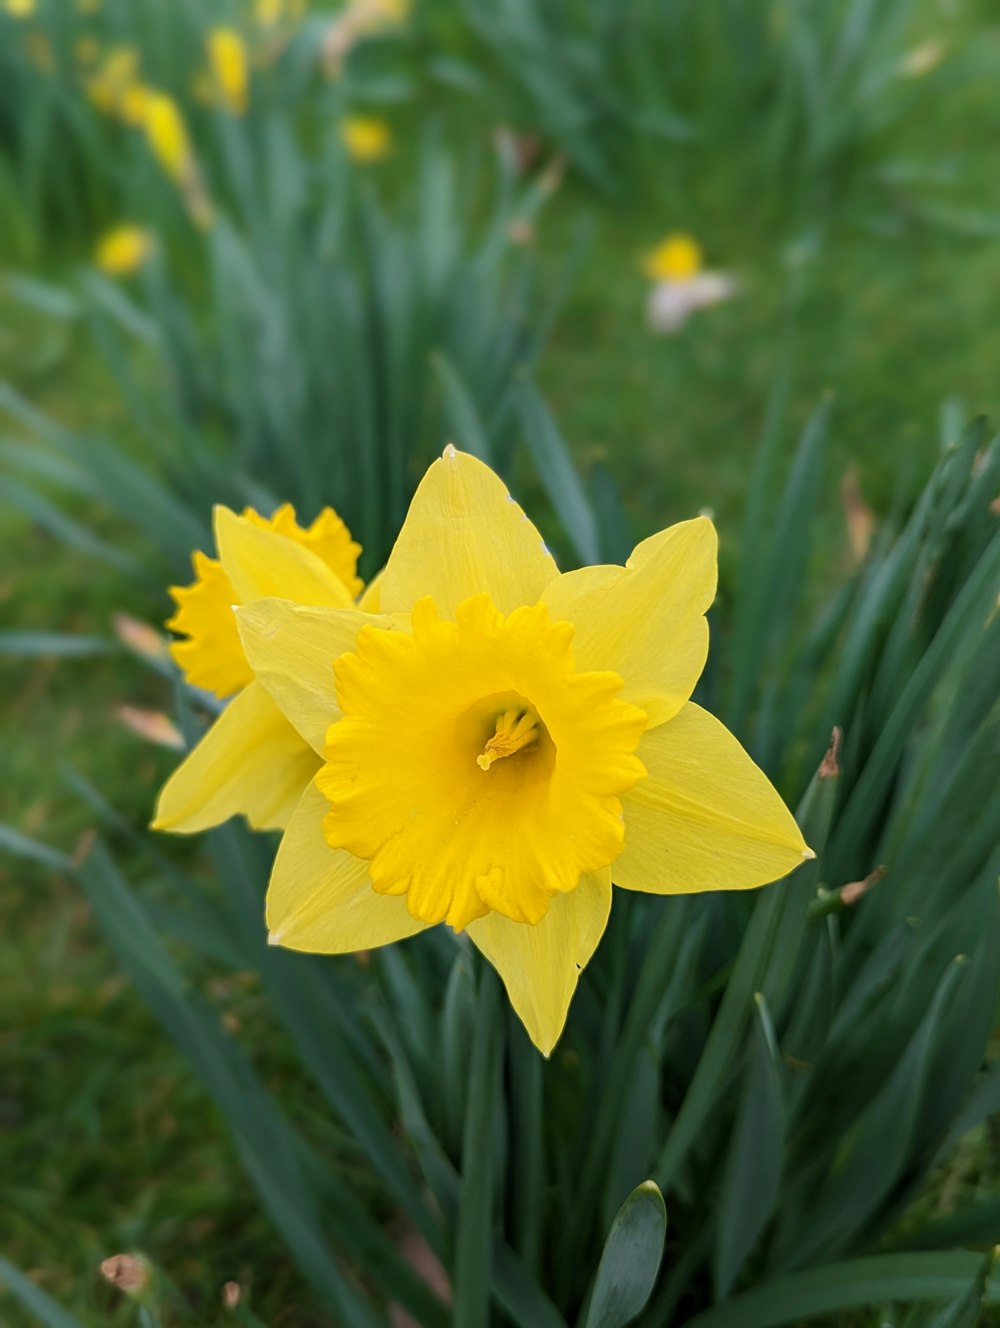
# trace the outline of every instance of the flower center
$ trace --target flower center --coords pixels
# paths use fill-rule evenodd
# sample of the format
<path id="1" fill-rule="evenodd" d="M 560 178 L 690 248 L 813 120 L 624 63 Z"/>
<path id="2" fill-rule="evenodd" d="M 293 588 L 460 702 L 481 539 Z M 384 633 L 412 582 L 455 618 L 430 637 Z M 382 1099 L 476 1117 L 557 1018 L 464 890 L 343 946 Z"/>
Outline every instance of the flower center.
<path id="1" fill-rule="evenodd" d="M 497 717 L 494 734 L 486 744 L 483 753 L 476 758 L 478 766 L 484 771 L 489 771 L 494 762 L 518 754 L 535 746 L 539 736 L 540 722 L 537 716 L 529 710 L 511 706 Z"/>
<path id="2" fill-rule="evenodd" d="M 363 628 L 354 651 L 338 657 L 334 669 L 342 717 L 328 730 L 324 766 L 315 781 L 331 805 L 323 827 L 328 843 L 368 861 L 372 887 L 379 893 L 405 895 L 410 914 L 431 924 L 444 921 L 458 931 L 491 911 L 519 923 L 536 924 L 555 895 L 575 889 L 582 874 L 602 869 L 620 853 L 624 834 L 620 797 L 645 771 L 634 752 L 647 721 L 644 713 L 618 699 L 623 680 L 616 674 L 575 671 L 570 624 L 551 620 L 544 605 L 525 606 L 504 616 L 485 594 L 459 603 L 453 620 L 440 617 L 432 599 L 418 601 L 411 614 L 411 632 Z"/>

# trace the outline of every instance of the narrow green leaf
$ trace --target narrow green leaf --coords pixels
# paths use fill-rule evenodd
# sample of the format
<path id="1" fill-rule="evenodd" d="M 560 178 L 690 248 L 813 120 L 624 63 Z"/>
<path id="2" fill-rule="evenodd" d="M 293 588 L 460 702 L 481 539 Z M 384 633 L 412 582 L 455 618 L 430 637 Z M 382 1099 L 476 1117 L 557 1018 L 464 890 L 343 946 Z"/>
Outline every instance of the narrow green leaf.
<path id="1" fill-rule="evenodd" d="M 576 552 L 584 564 L 600 562 L 600 540 L 594 513 L 564 441 L 549 411 L 536 389 L 529 382 L 522 382 L 518 392 L 518 401 L 524 435 L 538 474 Z"/>
<path id="2" fill-rule="evenodd" d="M 0 632 L 0 654 L 35 657 L 42 656 L 75 657 L 87 657 L 111 653 L 118 649 L 115 642 L 101 638 L 80 635 L 11 630 Z"/>
<path id="3" fill-rule="evenodd" d="M 976 1328 L 980 1321 L 991 1271 L 996 1257 L 994 1251 L 990 1251 L 982 1261 L 976 1276 L 967 1291 L 944 1310 L 938 1318 L 933 1321 L 931 1328 Z"/>
<path id="4" fill-rule="evenodd" d="M 621 1328 L 635 1319 L 646 1305 L 658 1275 L 665 1241 L 667 1217 L 662 1194 L 653 1181 L 646 1181 L 635 1189 L 619 1210 L 607 1239 L 598 1269 L 584 1328 Z"/>
<path id="5" fill-rule="evenodd" d="M 0 823 L 0 849 L 55 871 L 69 871 L 72 867 L 71 860 L 61 853 L 9 826 Z"/>
<path id="6" fill-rule="evenodd" d="M 769 1281 L 688 1320 L 684 1328 L 772 1328 L 810 1318 L 864 1308 L 885 1301 L 946 1301 L 963 1295 L 981 1268 L 982 1255 L 970 1251 L 929 1252 L 879 1255 L 812 1269 Z M 986 1303 L 1000 1303 L 1000 1288 L 989 1288 Z"/>
<path id="7" fill-rule="evenodd" d="M 431 361 L 443 390 L 446 416 L 446 425 L 450 441 L 461 450 L 471 453 L 488 464 L 492 458 L 492 449 L 488 432 L 469 391 L 456 368 L 442 352 L 431 355 Z"/>
<path id="8" fill-rule="evenodd" d="M 718 1206 L 719 1216 L 713 1272 L 717 1298 L 722 1299 L 729 1291 L 770 1218 L 778 1196 L 782 1165 L 785 1129 L 780 1056 L 764 998 L 759 992 L 755 998 L 755 1016 L 749 1065 L 730 1148 Z"/>
<path id="9" fill-rule="evenodd" d="M 462 1157 L 462 1185 L 456 1234 L 454 1318 L 464 1328 L 488 1328 L 492 1270 L 494 1180 L 494 1123 L 499 1090 L 499 1075 L 501 1064 L 502 1025 L 497 977 L 483 962 L 480 967 L 476 1017 L 476 1039 L 473 1050 Z"/>
<path id="10" fill-rule="evenodd" d="M 0 1291 L 6 1290 L 20 1304 L 33 1315 L 42 1328 L 83 1328 L 81 1322 L 63 1309 L 46 1293 L 0 1255 Z"/>

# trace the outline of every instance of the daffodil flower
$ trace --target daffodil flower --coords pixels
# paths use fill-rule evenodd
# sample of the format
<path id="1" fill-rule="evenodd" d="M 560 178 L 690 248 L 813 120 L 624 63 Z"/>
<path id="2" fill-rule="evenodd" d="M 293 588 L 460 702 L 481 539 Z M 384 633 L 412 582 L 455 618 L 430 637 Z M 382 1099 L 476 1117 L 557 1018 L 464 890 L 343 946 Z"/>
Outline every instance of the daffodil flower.
<path id="1" fill-rule="evenodd" d="M 647 306 L 647 322 L 654 331 L 672 333 L 680 331 L 692 313 L 732 298 L 737 292 L 737 285 L 733 278 L 724 273 L 703 270 L 702 249 L 691 236 L 683 233 L 672 233 L 644 258 L 643 271 L 653 284 Z"/>
<path id="2" fill-rule="evenodd" d="M 255 829 L 283 828 L 321 763 L 250 670 L 238 633 L 233 607 L 277 594 L 307 604 L 353 609 L 361 583 L 355 574 L 359 548 L 336 513 L 326 508 L 308 529 L 300 526 L 289 504 L 267 519 L 248 508 L 241 516 L 222 506 L 215 509 L 214 526 L 218 560 L 197 551 L 193 556 L 195 580 L 190 586 L 170 588 L 178 609 L 167 625 L 184 639 L 172 643 L 171 653 L 190 684 L 231 701 L 161 791 L 153 828 L 185 833 L 200 831 L 241 813 Z"/>
<path id="3" fill-rule="evenodd" d="M 548 1055 L 561 1034 L 574 990 L 608 923 L 613 881 L 621 888 L 660 894 L 753 888 L 785 875 L 812 854 L 778 793 L 722 724 L 689 699 L 708 654 L 706 614 L 716 589 L 716 535 L 705 517 L 677 524 L 639 544 L 625 566 L 596 566 L 560 575 L 538 532 L 488 467 L 450 447 L 425 475 L 375 591 L 359 607 L 305 604 L 301 587 L 282 589 L 277 568 L 269 578 L 280 598 L 267 599 L 258 579 L 236 613 L 247 667 L 321 765 L 286 824 L 267 895 L 271 942 L 297 950 L 338 954 L 389 944 L 441 923 L 464 932 L 501 974 L 512 1004 L 539 1050 Z M 230 793 L 248 803 L 270 787 L 270 761 L 258 755 L 253 769 L 231 770 Z M 219 539 L 224 566 L 234 556 Z"/>
<path id="4" fill-rule="evenodd" d="M 126 224 L 111 229 L 102 236 L 95 250 L 95 262 L 102 271 L 111 276 L 127 276 L 137 271 L 150 257 L 155 247 L 154 237 L 149 231 L 141 227 Z"/>
<path id="5" fill-rule="evenodd" d="M 211 87 L 216 101 L 233 115 L 245 115 L 249 102 L 249 65 L 245 43 L 239 33 L 233 29 L 225 27 L 214 27 L 207 34 L 206 47 L 211 74 Z"/>
<path id="6" fill-rule="evenodd" d="M 390 127 L 385 121 L 377 117 L 356 115 L 348 117 L 342 122 L 340 132 L 342 140 L 351 158 L 360 163 L 369 163 L 383 159 L 391 152 L 392 140 Z"/>

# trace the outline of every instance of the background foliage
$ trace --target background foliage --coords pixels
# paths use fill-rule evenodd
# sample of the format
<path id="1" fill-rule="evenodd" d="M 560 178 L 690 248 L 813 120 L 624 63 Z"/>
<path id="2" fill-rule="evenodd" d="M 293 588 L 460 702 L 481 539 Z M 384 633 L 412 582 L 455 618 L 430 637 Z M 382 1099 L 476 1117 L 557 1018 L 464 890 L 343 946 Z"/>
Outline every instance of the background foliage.
<path id="1" fill-rule="evenodd" d="M 378 1323 L 391 1300 L 428 1325 L 448 1318 L 401 1250 L 429 1247 L 450 1273 L 460 1323 L 613 1323 L 621 1285 L 637 1310 L 664 1262 L 642 1322 L 972 1324 L 990 1314 L 983 1252 L 997 1241 L 997 974 L 996 445 L 965 417 L 996 408 L 990 283 L 1000 208 L 989 153 L 999 41 L 985 5 L 708 3 L 561 4 L 428 0 L 357 45 L 332 79 L 321 67 L 334 14 L 317 7 L 269 35 L 244 8 L 51 2 L 26 21 L 0 10 L 0 232 L 3 248 L 3 604 L 5 921 L 0 970 L 9 1015 L 0 1041 L 3 1309 L 13 1323 L 221 1322 L 220 1284 L 239 1280 L 246 1323 Z M 142 831 L 155 785 L 174 761 L 120 722 L 122 706 L 178 710 L 188 736 L 201 721 L 149 640 L 111 617 L 163 618 L 165 578 L 181 576 L 214 501 L 296 501 L 304 516 L 329 499 L 346 511 L 376 570 L 421 467 L 448 436 L 493 461 L 522 495 L 566 563 L 625 556 L 632 536 L 711 505 L 722 530 L 723 577 L 703 698 L 740 734 L 825 847 L 817 865 L 753 899 L 625 900 L 578 996 L 566 1042 L 544 1068 L 463 948 L 431 936 L 357 966 L 267 952 L 257 920 L 270 847 L 229 825 L 202 847 L 151 841 Z M 82 37 L 140 46 L 143 77 L 179 99 L 216 221 L 200 228 L 138 129 L 92 105 L 76 47 Z M 699 236 L 713 265 L 737 271 L 743 294 L 664 342 L 643 327 L 641 253 L 678 226 Z M 191 89 L 209 22 L 237 22 L 256 55 L 246 116 L 203 104 Z M 157 254 L 134 278 L 111 280 L 89 263 L 99 232 L 123 219 L 156 231 Z M 143 1306 L 98 1283 L 93 1269 L 115 1249 L 145 1249 L 159 1271 Z M 337 128 L 355 110 L 387 117 L 396 150 L 375 167 L 350 162 Z M 844 729 L 839 776 L 815 777 L 835 723 Z M 849 544 L 837 491 L 850 461 L 863 499 L 848 485 Z M 667 1199 L 666 1245 L 656 1201 L 636 1186 L 652 1175 Z"/>

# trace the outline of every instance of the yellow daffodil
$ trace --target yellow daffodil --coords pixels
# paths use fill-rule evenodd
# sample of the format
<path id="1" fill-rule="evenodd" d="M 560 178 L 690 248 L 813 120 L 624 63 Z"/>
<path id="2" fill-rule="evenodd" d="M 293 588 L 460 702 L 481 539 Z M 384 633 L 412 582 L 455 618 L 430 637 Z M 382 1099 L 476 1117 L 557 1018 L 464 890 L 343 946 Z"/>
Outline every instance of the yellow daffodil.
<path id="1" fill-rule="evenodd" d="M 118 114 L 123 96 L 138 80 L 139 54 L 136 48 L 128 46 L 114 46 L 107 51 L 99 68 L 85 85 L 85 91 L 89 99 L 98 109 L 107 114 Z"/>
<path id="2" fill-rule="evenodd" d="M 4 0 L 4 9 L 8 14 L 17 19 L 22 20 L 33 16 L 37 8 L 37 0 Z"/>
<path id="3" fill-rule="evenodd" d="M 390 153 L 392 144 L 390 128 L 385 121 L 377 117 L 361 116 L 349 116 L 341 124 L 341 137 L 350 156 L 356 161 L 363 163 L 374 162 L 385 157 Z"/>
<path id="4" fill-rule="evenodd" d="M 683 233 L 672 233 L 644 258 L 643 269 L 647 277 L 655 281 L 679 281 L 691 279 L 702 270 L 702 254 L 700 246 L 691 236 Z"/>
<path id="5" fill-rule="evenodd" d="M 212 88 L 218 103 L 233 114 L 242 115 L 247 111 L 249 96 L 249 82 L 248 61 L 246 47 L 239 33 L 228 27 L 213 27 L 207 35 L 206 46 L 212 81 Z"/>
<path id="6" fill-rule="evenodd" d="M 300 526 L 290 505 L 283 506 L 268 519 L 247 508 L 241 516 L 223 507 L 216 508 L 214 524 L 218 559 L 194 553 L 195 583 L 170 589 L 178 609 L 167 625 L 185 639 L 175 642 L 170 650 L 190 684 L 232 699 L 210 729 L 175 772 L 160 794 L 154 827 L 191 834 L 243 813 L 255 829 L 283 828 L 321 762 L 248 668 L 232 607 L 277 594 L 306 604 L 353 609 L 361 583 L 355 575 L 359 549 L 338 514 L 326 508 L 307 529 Z"/>
<path id="7" fill-rule="evenodd" d="M 120 276 L 132 274 L 142 266 L 152 253 L 154 241 L 150 232 L 140 227 L 132 225 L 121 225 L 105 233 L 100 240 L 95 251 L 95 262 L 100 269 L 109 275 Z"/>
<path id="8" fill-rule="evenodd" d="M 716 536 L 705 517 L 678 524 L 640 543 L 625 566 L 597 566 L 560 575 L 538 532 L 486 465 L 449 447 L 420 484 L 379 584 L 357 607 L 309 605 L 307 589 L 268 567 L 274 597 L 255 579 L 236 614 L 243 647 L 240 678 L 266 694 L 322 764 L 288 821 L 269 885 L 266 915 L 273 943 L 304 951 L 342 953 L 391 943 L 442 922 L 466 933 L 503 977 L 511 1002 L 536 1045 L 547 1055 L 560 1036 L 576 984 L 607 926 L 613 886 L 660 894 L 754 888 L 786 874 L 811 855 L 794 820 L 767 779 L 721 723 L 688 699 L 706 661 L 709 634 L 704 616 L 716 592 Z M 246 803 L 275 791 L 271 759 L 254 748 L 252 768 L 226 768 L 230 801 Z M 234 556 L 219 539 L 225 572 Z"/>
<path id="9" fill-rule="evenodd" d="M 73 46 L 74 58 L 82 65 L 90 65 L 96 62 L 100 54 L 100 45 L 97 39 L 91 35 L 83 35 L 75 40 Z"/>
<path id="10" fill-rule="evenodd" d="M 179 186 L 189 213 L 198 225 L 209 226 L 213 219 L 213 213 L 191 145 L 183 115 L 176 102 L 168 95 L 150 90 L 142 103 L 142 127 L 154 156 L 165 173 Z"/>

